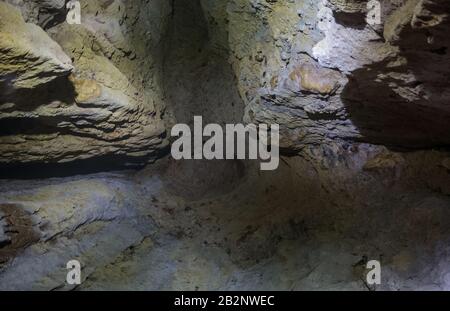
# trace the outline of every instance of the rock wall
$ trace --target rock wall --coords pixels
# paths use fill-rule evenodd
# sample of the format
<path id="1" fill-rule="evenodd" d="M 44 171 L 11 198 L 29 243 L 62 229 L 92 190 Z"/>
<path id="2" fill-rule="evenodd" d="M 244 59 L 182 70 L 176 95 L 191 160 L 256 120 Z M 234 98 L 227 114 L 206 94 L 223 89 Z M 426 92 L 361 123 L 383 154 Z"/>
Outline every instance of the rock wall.
<path id="1" fill-rule="evenodd" d="M 286 153 L 294 153 L 307 146 L 341 142 L 363 141 L 399 148 L 428 148 L 448 145 L 450 125 L 448 63 L 449 4 L 442 0 L 381 1 L 380 24 L 367 24 L 367 1 L 211 0 L 194 1 L 188 5 L 182 0 L 171 2 L 82 1 L 82 25 L 70 25 L 65 22 L 65 1 L 13 1 L 0 2 L 2 60 L 0 70 L 1 163 L 65 163 L 89 159 L 117 157 L 122 162 L 144 163 L 158 156 L 167 145 L 166 132 L 174 121 L 187 122 L 194 115 L 202 114 L 211 122 L 235 122 L 240 120 L 244 101 L 246 122 L 280 123 L 282 132 L 282 147 Z M 194 11 L 197 20 L 189 21 Z M 196 84 L 204 78 L 204 85 Z"/>
<path id="2" fill-rule="evenodd" d="M 173 114 L 173 119 L 180 123 L 192 124 L 194 116 L 202 116 L 205 124 L 210 123 L 216 123 L 221 124 L 242 122 L 243 110 L 244 106 L 239 94 L 235 77 L 231 66 L 228 61 L 229 50 L 225 47 L 218 46 L 215 40 L 215 34 L 211 34 L 212 26 L 209 22 L 200 1 L 182 0 L 175 0 L 172 4 L 172 13 L 165 42 L 164 73 L 164 86 L 169 113 Z"/>
<path id="3" fill-rule="evenodd" d="M 0 1 L 0 47 L 1 51 L 0 80 L 0 111 L 1 127 L 0 142 L 1 148 L 0 163 L 65 163 L 80 160 L 118 157 L 123 162 L 145 163 L 156 157 L 167 144 L 165 137 L 166 127 L 162 119 L 165 109 L 162 86 L 162 51 L 161 40 L 166 28 L 170 5 L 167 1 L 141 1 L 82 1 L 82 25 L 71 25 L 65 22 L 65 1 L 8 1 L 16 6 Z"/>
<path id="4" fill-rule="evenodd" d="M 328 143 L 332 141 L 362 141 L 406 148 L 418 148 L 448 145 L 450 128 L 449 93 L 449 39 L 445 34 L 449 28 L 449 3 L 444 0 L 406 1 L 381 1 L 380 24 L 371 25 L 365 21 L 368 15 L 367 1 L 231 0 L 227 1 L 204 1 L 204 6 L 211 20 L 213 41 L 224 47 L 228 47 L 231 53 L 230 59 L 237 77 L 240 93 L 246 104 L 246 120 L 250 122 L 278 123 L 282 125 L 283 147 L 296 150 L 312 144 Z"/>

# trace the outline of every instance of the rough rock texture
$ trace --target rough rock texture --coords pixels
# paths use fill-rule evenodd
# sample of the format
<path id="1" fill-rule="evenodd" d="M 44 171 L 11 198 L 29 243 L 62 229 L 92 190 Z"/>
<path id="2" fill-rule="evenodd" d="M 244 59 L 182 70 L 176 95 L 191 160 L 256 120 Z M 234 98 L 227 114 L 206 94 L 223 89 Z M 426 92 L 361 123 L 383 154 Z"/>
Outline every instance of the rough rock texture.
<path id="1" fill-rule="evenodd" d="M 161 116 L 164 110 L 162 87 L 160 83 L 162 69 L 160 39 L 165 30 L 165 23 L 170 10 L 165 1 L 154 2 L 151 8 L 143 1 L 141 7 L 120 1 L 91 1 L 82 5 L 82 25 L 70 25 L 62 21 L 43 31 L 38 25 L 23 22 L 18 10 L 4 2 L 0 2 L 1 25 L 0 47 L 2 51 L 0 73 L 1 88 L 0 101 L 1 136 L 0 141 L 2 148 L 0 163 L 16 164 L 33 163 L 63 163 L 94 158 L 115 157 L 130 162 L 145 163 L 156 156 L 167 144 L 165 137 L 166 128 Z M 22 8 L 28 19 L 33 20 L 33 13 L 61 5 L 56 2 L 36 2 Z"/>
<path id="2" fill-rule="evenodd" d="M 32 184 L 25 191 L 2 193 L 2 201 L 7 200 L 8 204 L 0 203 L 0 209 L 6 217 L 8 227 L 15 228 L 16 236 L 12 237 L 12 244 L 7 245 L 0 250 L 0 259 L 3 264 L 14 257 L 14 261 L 8 269 L 1 274 L 0 289 L 5 290 L 44 289 L 49 290 L 65 286 L 58 280 L 64 280 L 66 274 L 64 270 L 66 263 L 73 258 L 79 258 L 90 272 L 105 264 L 132 245 L 140 242 L 144 236 L 149 235 L 154 227 L 153 222 L 136 214 L 137 206 L 130 195 L 125 196 L 122 194 L 133 192 L 127 179 L 115 179 L 110 176 L 99 176 L 82 180 L 75 179 L 54 183 L 50 181 L 48 186 L 42 183 Z M 22 249 L 29 245 L 21 255 L 17 255 L 17 249 Z M 17 277 L 18 273 L 22 275 L 26 272 L 22 278 Z M 28 226 L 22 225 L 25 220 Z"/>
<path id="3" fill-rule="evenodd" d="M 208 0 L 187 2 L 182 0 L 130 3 L 117 0 L 82 2 L 82 25 L 70 25 L 61 20 L 61 1 L 28 2 L 8 1 L 20 7 L 27 20 L 43 27 L 47 33 L 34 24 L 24 24 L 16 10 L 2 2 L 2 50 L 6 49 L 0 70 L 2 90 L 0 108 L 2 153 L 0 159 L 2 163 L 68 162 L 107 156 L 125 156 L 141 163 L 166 146 L 165 132 L 174 119 L 189 123 L 193 115 L 203 114 L 208 121 L 239 121 L 241 114 L 241 97 L 245 105 L 245 122 L 280 123 L 282 131 L 282 147 L 291 152 L 301 150 L 305 145 L 327 143 L 338 140 L 377 143 L 399 148 L 422 148 L 448 145 L 449 119 L 449 57 L 448 52 L 449 4 L 442 0 L 413 0 L 381 1 L 381 25 L 366 24 L 367 1 L 324 1 Z M 237 81 L 226 62 L 229 58 Z M 54 22 L 47 21 L 49 14 L 54 16 Z M 20 57 L 27 52 L 30 58 Z M 32 35 L 35 40 L 26 40 Z"/>
<path id="4" fill-rule="evenodd" d="M 0 5 L 0 14 L 1 24 L 0 29 L 1 57 L 0 61 L 1 83 L 1 89 L 5 92 L 13 92 L 14 89 L 31 89 L 52 81 L 59 76 L 68 75 L 73 68 L 70 59 L 62 50 L 59 45 L 49 38 L 47 34 L 39 27 L 30 23 L 25 23 L 19 11 L 14 9 L 7 4 L 2 2 Z"/>
<path id="5" fill-rule="evenodd" d="M 0 289 L 74 289 L 65 283 L 65 263 L 73 259 L 81 261 L 83 281 L 78 290 L 119 290 L 128 289 L 151 290 L 379 290 L 448 290 L 450 285 L 448 276 L 449 248 L 450 191 L 447 172 L 441 164 L 450 155 L 437 152 L 394 153 L 362 143 L 352 150 L 345 150 L 336 145 L 319 153 L 318 148 L 310 148 L 304 157 L 284 158 L 278 171 L 261 173 L 255 163 L 230 162 L 177 162 L 162 160 L 140 172 L 129 172 L 37 181 L 0 181 L 0 208 L 10 227 L 20 228 L 18 221 L 28 222 L 27 231 L 19 230 L 20 242 L 12 235 L 13 245 L 21 246 L 14 249 L 7 245 L 0 249 L 0 256 L 4 261 L 0 271 Z M 365 284 L 365 262 L 369 259 L 381 260 L 382 266 L 382 285 L 374 287 Z"/>
<path id="6" fill-rule="evenodd" d="M 237 89 L 237 83 L 228 60 L 228 51 L 211 40 L 210 28 L 199 1 L 182 1 L 173 1 L 173 13 L 171 17 L 164 48 L 165 54 L 163 70 L 165 95 L 167 95 L 168 114 L 173 114 L 173 119 L 180 123 L 192 124 L 194 116 L 202 116 L 205 124 L 210 123 L 217 123 L 221 124 L 242 122 L 243 104 Z"/>
<path id="7" fill-rule="evenodd" d="M 209 9 L 217 24 L 226 24 L 232 63 L 238 78 L 239 89 L 247 107 L 246 121 L 281 123 L 285 148 L 301 149 L 307 144 L 326 143 L 336 139 L 349 140 L 361 140 L 407 148 L 430 147 L 448 144 L 450 127 L 449 94 L 449 39 L 447 34 L 449 27 L 449 2 L 444 0 L 406 1 L 381 1 L 381 24 L 372 26 L 365 22 L 367 1 L 270 1 L 230 0 L 225 8 L 218 4 Z M 222 1 L 202 1 L 208 3 Z"/>
<path id="8" fill-rule="evenodd" d="M 207 123 L 263 122 L 281 124 L 283 154 L 278 171 L 260 172 L 258 163 L 241 161 L 174 161 L 165 156 L 143 170 L 80 175 L 94 168 L 76 164 L 70 177 L 44 179 L 0 180 L 0 289 L 77 290 L 113 289 L 176 290 L 450 290 L 450 155 L 447 148 L 450 139 L 449 70 L 448 40 L 450 6 L 447 0 L 407 0 L 381 1 L 381 25 L 366 24 L 367 1 L 351 0 L 138 0 L 134 1 L 106 0 L 82 1 L 82 25 L 65 24 L 64 1 L 35 1 L 9 0 L 0 2 L 0 87 L 0 164 L 38 164 L 41 178 L 61 171 L 61 163 L 71 164 L 90 159 L 96 171 L 111 159 L 117 164 L 140 163 L 159 157 L 168 140 L 164 135 L 175 122 L 191 123 L 193 115 L 202 115 Z M 82 263 L 82 285 L 74 287 L 66 284 L 66 263 L 74 258 Z M 370 287 L 366 282 L 366 261 L 376 259 L 382 263 L 382 285 Z M 19 173 L 11 169 L 0 173 L 2 178 Z M 21 31 L 20 39 L 5 40 Z M 22 40 L 32 34 L 36 40 Z"/>

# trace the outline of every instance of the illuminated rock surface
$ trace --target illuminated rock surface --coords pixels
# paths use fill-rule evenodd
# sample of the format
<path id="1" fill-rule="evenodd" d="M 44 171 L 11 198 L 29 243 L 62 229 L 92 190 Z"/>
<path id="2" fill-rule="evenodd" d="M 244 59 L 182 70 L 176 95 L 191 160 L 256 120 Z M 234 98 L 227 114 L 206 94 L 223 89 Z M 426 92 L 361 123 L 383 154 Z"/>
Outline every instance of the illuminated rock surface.
<path id="1" fill-rule="evenodd" d="M 14 8 L 2 2 L 0 7 L 2 14 L 12 18 L 2 19 L 1 48 L 9 53 L 2 55 L 2 66 L 0 72 L 2 87 L 0 110 L 1 128 L 1 148 L 0 163 L 7 164 L 65 163 L 96 158 L 142 165 L 155 158 L 168 143 L 164 138 L 166 129 L 161 117 L 163 95 L 158 81 L 161 70 L 159 51 L 154 47 L 159 45 L 158 37 L 164 29 L 152 29 L 155 35 L 136 38 L 135 34 L 126 39 L 123 32 L 133 32 L 140 35 L 145 23 L 136 23 L 147 18 L 147 12 L 131 5 L 121 10 L 121 3 L 91 3 L 83 7 L 83 25 L 68 25 L 64 21 L 46 30 L 48 34 L 34 24 L 20 24 L 20 13 Z M 154 13 L 163 25 L 168 13 L 168 8 L 161 4 L 160 11 Z M 29 14 L 42 8 L 39 4 Z M 48 50 L 41 47 L 47 45 Z"/>

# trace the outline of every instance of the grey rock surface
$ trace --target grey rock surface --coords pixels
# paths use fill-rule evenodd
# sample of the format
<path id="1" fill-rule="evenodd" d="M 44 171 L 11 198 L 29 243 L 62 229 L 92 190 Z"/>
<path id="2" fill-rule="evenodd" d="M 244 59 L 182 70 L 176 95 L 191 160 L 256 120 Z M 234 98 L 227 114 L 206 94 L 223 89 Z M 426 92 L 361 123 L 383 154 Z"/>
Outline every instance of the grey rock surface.
<path id="1" fill-rule="evenodd" d="M 0 289 L 74 289 L 65 282 L 67 261 L 77 259 L 82 265 L 82 283 L 76 290 L 207 290 L 369 290 L 448 289 L 449 231 L 450 209 L 448 174 L 440 164 L 449 154 L 435 152 L 393 153 L 384 148 L 360 144 L 358 152 L 342 149 L 338 146 L 323 149 L 311 148 L 305 157 L 284 158 L 278 171 L 262 173 L 255 163 L 207 162 L 177 162 L 168 159 L 160 160 L 143 171 L 102 174 L 35 181 L 0 181 L 0 209 L 5 216 L 13 212 L 21 217 L 6 217 L 12 227 L 17 227 L 17 221 L 27 219 L 31 230 L 20 230 L 19 237 L 12 237 L 12 243 L 1 247 Z M 365 258 L 380 260 L 382 264 L 382 285 L 374 287 L 365 283 Z"/>

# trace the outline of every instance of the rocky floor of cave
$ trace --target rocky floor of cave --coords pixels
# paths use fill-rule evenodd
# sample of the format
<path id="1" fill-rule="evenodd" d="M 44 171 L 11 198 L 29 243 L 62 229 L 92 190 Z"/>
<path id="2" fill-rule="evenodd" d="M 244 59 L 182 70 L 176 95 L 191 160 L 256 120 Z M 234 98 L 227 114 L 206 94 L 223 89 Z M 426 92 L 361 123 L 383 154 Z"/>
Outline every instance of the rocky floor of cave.
<path id="1" fill-rule="evenodd" d="M 358 173 L 348 177 L 359 179 L 359 186 L 355 188 L 353 184 L 321 184 L 317 179 L 318 172 L 307 160 L 298 158 L 283 158 L 282 165 L 277 172 L 261 173 L 255 163 L 194 161 L 178 162 L 164 158 L 145 170 L 31 181 L 5 181 L 0 183 L 2 198 L 25 209 L 30 215 L 39 214 L 43 222 L 36 225 L 49 235 L 15 255 L 15 259 L 3 267 L 0 276 L 0 289 L 64 289 L 65 262 L 76 256 L 83 264 L 85 280 L 76 290 L 106 289 L 173 290 L 339 290 L 411 289 L 448 290 L 449 231 L 449 197 L 427 189 L 393 187 L 391 182 L 380 184 L 379 177 Z M 375 288 L 365 284 L 364 273 L 366 259 L 377 259 L 383 263 L 383 285 Z M 19 225 L 15 230 L 24 235 L 21 247 L 31 242 Z M 292 167 L 301 168 L 302 176 L 292 172 Z M 334 167 L 338 175 L 343 167 Z M 45 219 L 51 224 L 46 228 Z"/>

